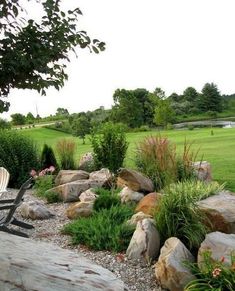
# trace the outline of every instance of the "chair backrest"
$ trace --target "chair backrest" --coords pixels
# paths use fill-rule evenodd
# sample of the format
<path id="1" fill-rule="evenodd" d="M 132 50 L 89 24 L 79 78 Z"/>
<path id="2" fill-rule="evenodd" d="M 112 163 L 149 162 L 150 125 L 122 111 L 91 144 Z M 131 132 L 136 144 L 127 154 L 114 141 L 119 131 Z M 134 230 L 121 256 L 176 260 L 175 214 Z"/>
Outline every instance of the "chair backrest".
<path id="1" fill-rule="evenodd" d="M 11 220 L 13 216 L 15 211 L 20 204 L 22 203 L 22 199 L 25 192 L 30 187 L 32 183 L 33 177 L 31 177 L 25 182 L 24 182 L 20 188 L 18 193 L 12 204 L 12 205 L 7 215 L 6 215 L 4 223 L 6 224 L 10 223 Z"/>
<path id="2" fill-rule="evenodd" d="M 0 167 L 0 192 L 5 192 L 9 182 L 10 175 L 8 171 L 3 167 Z"/>

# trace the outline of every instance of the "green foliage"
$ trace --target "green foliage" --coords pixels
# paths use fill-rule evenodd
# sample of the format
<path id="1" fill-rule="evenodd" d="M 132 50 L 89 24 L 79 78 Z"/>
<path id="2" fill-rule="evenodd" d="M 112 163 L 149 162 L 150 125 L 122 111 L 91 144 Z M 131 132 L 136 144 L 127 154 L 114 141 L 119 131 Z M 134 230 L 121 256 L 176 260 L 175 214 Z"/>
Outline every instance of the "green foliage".
<path id="1" fill-rule="evenodd" d="M 54 152 L 52 148 L 46 144 L 44 144 L 43 149 L 41 155 L 40 164 L 42 169 L 49 168 L 50 166 L 54 166 L 57 172 L 58 172 L 59 169 L 58 164 L 55 157 Z"/>
<path id="2" fill-rule="evenodd" d="M 59 194 L 54 191 L 49 191 L 45 192 L 43 197 L 45 197 L 48 203 L 54 203 L 61 202 L 62 200 L 62 199 L 59 195 Z"/>
<path id="3" fill-rule="evenodd" d="M 45 192 L 50 189 L 54 187 L 53 176 L 51 175 L 44 175 L 36 178 L 34 186 L 35 194 L 40 197 L 45 198 Z"/>
<path id="4" fill-rule="evenodd" d="M 173 123 L 175 119 L 175 113 L 172 107 L 171 108 L 170 100 L 166 99 L 159 99 L 157 103 L 157 105 L 155 109 L 154 120 L 155 124 L 157 125 L 161 125 L 165 127 L 169 123 Z"/>
<path id="5" fill-rule="evenodd" d="M 5 120 L 1 118 L 0 119 L 0 130 L 5 129 L 11 129 L 11 125 L 10 122 L 8 122 Z"/>
<path id="6" fill-rule="evenodd" d="M 120 126 L 111 123 L 107 123 L 103 126 L 101 134 L 94 133 L 91 138 L 91 141 L 94 154 L 94 161 L 97 168 L 107 167 L 111 172 L 116 173 L 118 169 L 122 166 L 126 153 L 128 147 L 128 143 L 127 143 L 125 134 Z"/>
<path id="7" fill-rule="evenodd" d="M 14 88 L 25 89 L 32 89 L 45 94 L 45 89 L 52 86 L 58 89 L 62 87 L 68 76 L 65 72 L 66 63 L 69 59 L 69 54 L 77 45 L 81 48 L 87 48 L 92 52 L 98 53 L 104 50 L 105 44 L 96 39 L 91 40 L 85 31 L 77 29 L 78 17 L 82 14 L 79 8 L 62 12 L 60 5 L 62 1 L 52 0 L 35 1 L 34 5 L 40 5 L 39 10 L 43 8 L 42 18 L 37 22 L 30 18 L 26 21 L 24 17 L 26 14 L 25 8 L 20 6 L 19 1 L 9 0 L 0 2 L 0 30 L 1 34 L 0 45 L 0 54 L 1 58 L 0 67 L 0 95 L 2 99 L 0 101 L 0 112 L 9 110 L 9 103 L 3 99 L 8 96 L 10 89 Z"/>
<path id="8" fill-rule="evenodd" d="M 203 88 L 202 91 L 202 93 L 200 97 L 201 98 L 200 103 L 200 107 L 203 112 L 213 111 L 214 112 L 221 112 L 222 110 L 222 98 L 219 91 L 218 90 L 217 86 L 213 83 L 209 84 L 210 83 L 206 83 Z"/>
<path id="9" fill-rule="evenodd" d="M 193 180 L 195 181 L 185 181 L 170 185 L 164 188 L 164 194 L 161 200 L 155 216 L 156 220 L 157 228 L 160 234 L 161 239 L 163 242 L 170 237 L 177 237 L 191 250 L 198 248 L 203 240 L 208 229 L 205 225 L 206 218 L 199 209 L 197 202 L 198 201 L 220 191 L 223 188 L 216 183 L 208 184 L 203 182 Z"/>
<path id="10" fill-rule="evenodd" d="M 95 190 L 96 194 L 99 195 L 96 199 L 94 203 L 93 209 L 96 211 L 100 211 L 102 209 L 109 209 L 113 206 L 116 206 L 121 205 L 121 200 L 119 196 L 117 196 L 117 193 L 120 192 L 120 189 L 114 190 L 108 190 L 103 188 L 99 188 Z"/>
<path id="11" fill-rule="evenodd" d="M 75 151 L 76 145 L 74 141 L 73 140 L 61 139 L 63 140 L 59 140 L 56 145 L 57 152 L 60 160 L 61 168 L 65 170 L 74 169 L 75 169 Z"/>
<path id="12" fill-rule="evenodd" d="M 91 217 L 85 218 L 80 218 L 70 223 L 64 227 L 63 232 L 64 233 L 72 235 L 72 242 L 75 244 L 82 244 L 87 246 L 95 250 L 111 250 L 116 252 L 120 252 L 126 250 L 129 244 L 131 238 L 134 231 L 134 228 L 125 224 L 125 222 L 133 215 L 133 210 L 129 207 L 125 205 L 112 206 L 112 207 L 108 209 L 102 209 L 99 211 L 94 213 Z"/>
<path id="13" fill-rule="evenodd" d="M 197 278 L 194 280 L 188 283 L 184 290 L 187 291 L 207 291 L 211 290 L 222 291 L 233 291 L 235 286 L 235 254 L 231 253 L 231 262 L 226 262 L 224 256 L 219 260 L 214 260 L 211 256 L 211 252 L 207 251 L 202 254 L 204 260 L 200 263 L 200 267 L 195 263 L 190 265 L 191 270 Z"/>
<path id="14" fill-rule="evenodd" d="M 89 119 L 85 116 L 87 115 L 83 115 L 79 117 L 75 119 L 74 119 L 71 126 L 73 135 L 76 136 L 80 137 L 83 140 L 83 144 L 85 144 L 85 138 L 86 134 L 89 134 L 90 132 L 91 125 Z"/>
<path id="15" fill-rule="evenodd" d="M 17 113 L 11 115 L 12 120 L 12 124 L 15 125 L 24 125 L 26 122 L 26 118 L 23 114 Z"/>
<path id="16" fill-rule="evenodd" d="M 6 168 L 10 174 L 9 187 L 15 188 L 19 188 L 29 177 L 30 169 L 34 168 L 38 169 L 39 167 L 38 150 L 34 142 L 29 138 L 21 135 L 15 131 L 0 131 L 0 166 Z"/>

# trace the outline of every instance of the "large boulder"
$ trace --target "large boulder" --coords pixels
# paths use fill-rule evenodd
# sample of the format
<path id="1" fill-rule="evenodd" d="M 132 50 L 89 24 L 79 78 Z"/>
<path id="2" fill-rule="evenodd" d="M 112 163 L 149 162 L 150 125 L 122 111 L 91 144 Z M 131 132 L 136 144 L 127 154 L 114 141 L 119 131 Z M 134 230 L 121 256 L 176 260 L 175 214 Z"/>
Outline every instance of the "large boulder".
<path id="1" fill-rule="evenodd" d="M 67 208 L 66 213 L 69 219 L 75 219 L 81 217 L 87 217 L 91 215 L 93 211 L 93 202 L 76 202 L 78 203 L 74 203 Z"/>
<path id="2" fill-rule="evenodd" d="M 220 192 L 219 194 L 211 196 L 206 199 L 199 201 L 198 204 L 201 210 L 205 213 L 208 218 L 211 225 L 213 231 L 220 231 L 226 233 L 235 233 L 235 195 L 231 193 L 227 192 Z"/>
<path id="3" fill-rule="evenodd" d="M 84 180 L 89 178 L 89 173 L 81 170 L 60 170 L 58 174 L 55 179 L 55 185 L 57 186 L 68 183 L 79 180 Z"/>
<path id="4" fill-rule="evenodd" d="M 135 209 L 135 213 L 142 212 L 149 215 L 153 216 L 159 203 L 162 196 L 162 194 L 154 192 L 152 193 L 150 193 L 145 196 L 140 200 Z"/>
<path id="5" fill-rule="evenodd" d="M 122 204 L 123 203 L 134 202 L 136 203 L 140 201 L 144 196 L 144 194 L 137 192 L 134 191 L 127 187 L 124 187 L 118 195 L 120 196 Z"/>
<path id="6" fill-rule="evenodd" d="M 49 191 L 56 192 L 64 202 L 74 202 L 79 201 L 79 197 L 81 193 L 82 193 L 90 188 L 101 187 L 102 183 L 103 182 L 88 180 L 79 180 L 77 181 L 61 185 L 53 188 L 47 191 Z"/>
<path id="7" fill-rule="evenodd" d="M 22 217 L 25 218 L 35 220 L 39 219 L 40 220 L 52 218 L 56 215 L 53 213 L 48 209 L 42 203 L 38 201 L 31 201 L 29 202 L 23 202 L 19 209 L 20 212 Z"/>
<path id="8" fill-rule="evenodd" d="M 211 182 L 212 180 L 211 170 L 211 166 L 209 162 L 205 161 L 200 161 L 198 162 L 194 162 L 193 165 L 195 172 L 196 176 L 199 180 L 207 182 Z"/>
<path id="9" fill-rule="evenodd" d="M 6 291 L 10 290 L 19 291 L 26 290 L 49 291 L 98 291 L 102 290 L 106 291 L 110 290 L 121 291 L 127 290 L 121 280 L 116 278 L 114 274 L 77 253 L 57 247 L 52 244 L 34 241 L 7 233 L 1 232 L 0 239 L 1 258 L 0 263 L 0 291 Z"/>
<path id="10" fill-rule="evenodd" d="M 190 271 L 184 264 L 184 262 L 194 262 L 194 258 L 190 252 L 179 239 L 175 237 L 171 237 L 165 241 L 165 245 L 161 248 L 160 255 L 158 261 L 155 266 L 155 272 L 157 280 L 159 281 L 163 288 L 169 289 L 171 291 L 183 291 L 185 286 L 192 280 L 196 279 L 194 275 Z"/>
<path id="11" fill-rule="evenodd" d="M 123 168 L 119 171 L 118 175 L 117 182 L 118 187 L 122 187 L 122 188 L 126 186 L 133 190 L 134 191 L 138 192 L 149 193 L 154 191 L 154 187 L 153 183 L 149 178 L 138 172 L 134 170 Z"/>
<path id="12" fill-rule="evenodd" d="M 202 242 L 198 252 L 198 259 L 199 267 L 203 260 L 203 254 L 206 250 L 207 251 L 211 252 L 211 258 L 214 260 L 218 260 L 219 262 L 223 256 L 224 258 L 224 263 L 229 264 L 231 264 L 231 255 L 232 251 L 234 254 L 235 250 L 235 234 L 227 234 L 220 232 L 216 231 L 218 232 L 214 232 L 207 234 L 205 240 Z"/>
<path id="13" fill-rule="evenodd" d="M 93 182 L 95 182 L 99 184 L 99 187 L 107 186 L 111 186 L 112 180 L 112 175 L 108 168 L 102 168 L 101 170 L 90 173 L 89 180 Z"/>
<path id="14" fill-rule="evenodd" d="M 159 234 L 152 220 L 153 219 L 143 219 L 137 223 L 137 226 L 126 252 L 127 255 L 129 259 L 143 261 L 143 262 L 148 264 L 157 257 L 160 247 L 160 239 Z"/>

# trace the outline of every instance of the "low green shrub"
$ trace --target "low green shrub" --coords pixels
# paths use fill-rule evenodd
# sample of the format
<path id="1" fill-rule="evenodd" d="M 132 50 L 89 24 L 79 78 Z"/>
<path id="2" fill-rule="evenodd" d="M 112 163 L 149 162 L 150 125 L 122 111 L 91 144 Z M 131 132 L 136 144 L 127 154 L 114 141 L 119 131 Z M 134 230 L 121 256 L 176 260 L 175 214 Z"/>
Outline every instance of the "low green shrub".
<path id="1" fill-rule="evenodd" d="M 109 190 L 102 188 L 97 188 L 95 191 L 97 195 L 99 195 L 96 199 L 94 203 L 93 209 L 96 211 L 100 211 L 102 209 L 109 209 L 113 206 L 116 206 L 121 205 L 121 200 L 119 196 L 117 196 L 117 193 L 121 191 L 119 190 Z"/>
<path id="2" fill-rule="evenodd" d="M 95 165 L 97 169 L 105 167 L 114 173 L 116 173 L 118 169 L 122 166 L 126 153 L 128 146 L 126 139 L 125 133 L 122 128 L 122 126 L 117 125 L 119 124 L 105 123 L 100 133 L 93 133 L 91 137 L 91 142 L 93 150 L 94 155 L 94 159 Z"/>
<path id="3" fill-rule="evenodd" d="M 208 251 L 203 253 L 203 260 L 200 264 L 200 269 L 196 263 L 190 265 L 191 272 L 198 278 L 188 283 L 184 290 L 187 291 L 207 291 L 211 290 L 222 291 L 233 291 L 235 287 L 235 254 L 231 253 L 231 262 L 225 262 L 225 258 L 223 257 L 219 260 L 214 260 L 211 256 L 211 252 Z"/>
<path id="4" fill-rule="evenodd" d="M 96 211 L 91 217 L 85 218 L 80 218 L 72 222 L 65 226 L 62 232 L 71 235 L 73 244 L 82 244 L 87 246 L 92 249 L 97 250 L 111 250 L 116 252 L 120 252 L 126 250 L 129 244 L 131 238 L 133 234 L 135 227 L 128 225 L 124 223 L 133 215 L 133 209 L 125 205 L 117 205 L 107 209 L 101 209 L 100 211 Z"/>
<path id="5" fill-rule="evenodd" d="M 39 153 L 36 145 L 30 138 L 26 137 L 15 131 L 11 131 L 1 130 L 0 133 L 0 167 L 6 168 L 10 174 L 9 187 L 15 188 L 19 188 L 22 184 L 24 182 L 29 178 L 29 173 L 32 168 L 39 169 Z"/>
<path id="6" fill-rule="evenodd" d="M 45 192 L 50 189 L 53 188 L 54 185 L 53 180 L 53 176 L 51 175 L 42 175 L 44 176 L 39 176 L 35 179 L 35 183 L 33 189 L 34 187 L 35 193 L 36 195 L 42 198 L 46 198 L 45 196 Z"/>
<path id="7" fill-rule="evenodd" d="M 58 193 L 54 191 L 48 191 L 44 192 L 44 193 L 43 197 L 46 198 L 47 202 L 50 203 L 54 203 L 61 202 L 62 200 Z"/>
<path id="8" fill-rule="evenodd" d="M 160 236 L 163 242 L 170 237 L 177 237 L 191 250 L 198 248 L 203 240 L 209 228 L 205 224 L 206 218 L 199 209 L 197 202 L 198 201 L 220 191 L 223 188 L 216 183 L 209 184 L 199 181 L 185 181 L 169 185 L 163 189 L 164 194 L 159 204 L 155 217 L 158 231 L 160 232 Z"/>

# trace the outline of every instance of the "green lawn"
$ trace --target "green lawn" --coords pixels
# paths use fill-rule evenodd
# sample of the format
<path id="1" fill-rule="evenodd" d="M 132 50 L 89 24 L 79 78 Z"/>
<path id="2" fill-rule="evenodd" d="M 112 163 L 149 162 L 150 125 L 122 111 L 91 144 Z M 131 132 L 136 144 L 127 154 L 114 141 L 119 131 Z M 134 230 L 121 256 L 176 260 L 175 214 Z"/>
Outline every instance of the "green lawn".
<path id="1" fill-rule="evenodd" d="M 166 136 L 177 145 L 177 150 L 180 152 L 186 138 L 189 142 L 193 141 L 193 147 L 196 151 L 199 147 L 200 149 L 198 156 L 198 161 L 202 158 L 210 162 L 212 166 L 212 171 L 213 179 L 218 181 L 221 183 L 226 182 L 226 188 L 235 191 L 235 156 L 234 152 L 235 146 L 235 128 L 227 129 L 213 128 L 214 135 L 211 135 L 211 128 L 204 128 L 206 129 L 184 130 L 161 131 L 161 136 Z M 45 142 L 46 143 L 54 148 L 58 140 L 63 138 L 72 139 L 77 143 L 76 159 L 79 160 L 79 157 L 84 153 L 91 150 L 91 145 L 88 137 L 86 140 L 86 144 L 84 146 L 81 140 L 70 135 L 45 128 L 36 128 L 32 129 L 26 129 L 21 131 L 22 134 L 29 136 L 35 140 L 41 148 Z M 160 132 L 154 131 L 150 132 L 127 133 L 127 137 L 129 144 L 127 156 L 124 164 L 129 167 L 134 167 L 134 155 L 136 143 L 146 136 L 151 135 L 155 135 Z"/>

